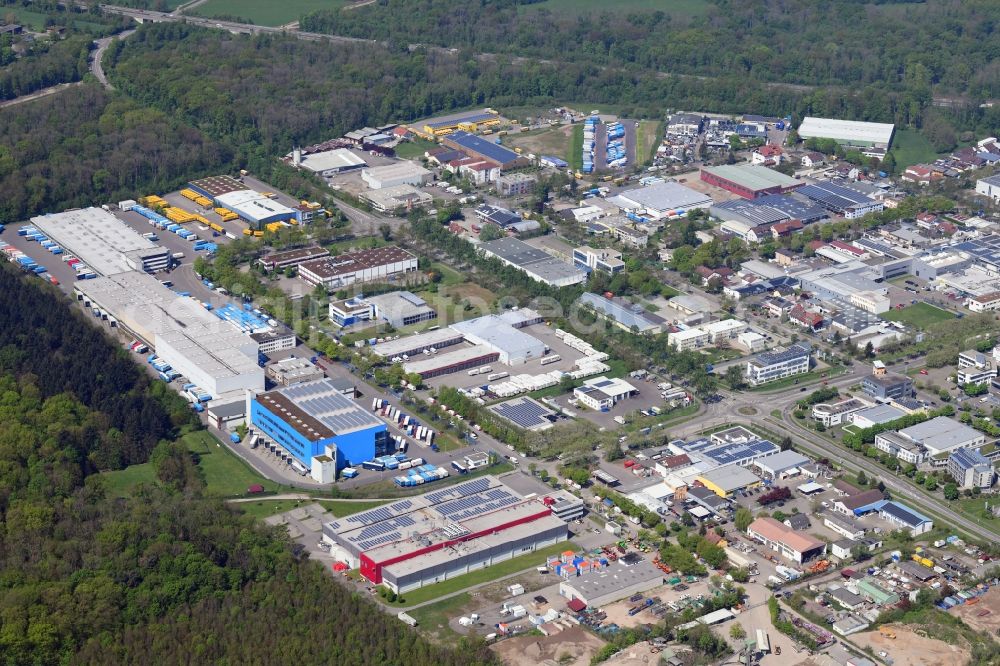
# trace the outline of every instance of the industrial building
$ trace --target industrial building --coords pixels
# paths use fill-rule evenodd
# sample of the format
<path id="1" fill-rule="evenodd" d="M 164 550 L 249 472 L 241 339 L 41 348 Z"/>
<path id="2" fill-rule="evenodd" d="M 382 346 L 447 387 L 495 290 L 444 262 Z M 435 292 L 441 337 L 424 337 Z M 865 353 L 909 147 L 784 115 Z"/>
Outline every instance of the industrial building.
<path id="1" fill-rule="evenodd" d="M 744 466 L 749 466 L 756 460 L 779 452 L 780 448 L 774 443 L 751 434 L 749 438 L 741 438 L 731 441 L 722 441 L 704 438 L 685 443 L 678 446 L 677 453 L 685 452 L 690 456 L 706 462 L 715 467 L 733 464 Z"/>
<path id="2" fill-rule="evenodd" d="M 555 259 L 545 252 L 514 238 L 503 238 L 479 244 L 479 252 L 487 257 L 495 257 L 505 264 L 521 270 L 537 281 L 556 287 L 569 286 L 583 282 L 587 279 L 587 273 L 578 267 Z"/>
<path id="3" fill-rule="evenodd" d="M 810 462 L 809 458 L 795 451 L 782 451 L 756 460 L 750 465 L 765 478 L 776 480 L 798 474 L 802 466 L 806 465 Z"/>
<path id="4" fill-rule="evenodd" d="M 827 217 L 826 211 L 818 206 L 804 202 L 791 195 L 765 195 L 752 199 L 739 199 L 714 204 L 709 210 L 711 215 L 727 222 L 738 222 L 752 229 L 767 225 L 773 225 L 791 220 L 798 220 L 804 224 L 814 223 Z"/>
<path id="5" fill-rule="evenodd" d="M 803 182 L 774 170 L 763 166 L 744 164 L 702 167 L 699 178 L 703 181 L 731 192 L 746 199 L 754 199 L 767 195 L 777 195 L 784 194 L 802 186 Z"/>
<path id="6" fill-rule="evenodd" d="M 398 213 L 429 205 L 434 201 L 432 195 L 409 184 L 402 184 L 363 192 L 358 196 L 361 200 L 370 204 L 374 210 L 384 213 Z"/>
<path id="7" fill-rule="evenodd" d="M 555 424 L 558 418 L 556 413 L 536 400 L 525 396 L 521 396 L 498 404 L 489 405 L 488 409 L 518 426 L 527 430 L 540 431 L 549 429 Z"/>
<path id="8" fill-rule="evenodd" d="M 545 345 L 537 338 L 520 330 L 525 324 L 520 324 L 515 310 L 498 315 L 489 315 L 452 324 L 450 328 L 462 334 L 466 341 L 472 344 L 486 347 L 496 351 L 500 362 L 511 366 L 522 365 L 533 359 L 540 359 L 545 353 Z"/>
<path id="9" fill-rule="evenodd" d="M 423 332 L 376 344 L 370 347 L 369 351 L 377 356 L 387 359 L 413 357 L 431 350 L 437 351 L 443 348 L 463 343 L 464 338 L 463 334 L 450 328 L 443 328 L 435 330 Z"/>
<path id="10" fill-rule="evenodd" d="M 675 182 L 668 181 L 634 189 L 623 191 L 616 196 L 607 200 L 625 211 L 657 220 L 685 215 L 689 210 L 710 208 L 713 204 L 713 200 L 703 193 Z"/>
<path id="11" fill-rule="evenodd" d="M 732 497 L 737 491 L 761 485 L 761 479 L 746 468 L 738 464 L 729 464 L 706 471 L 697 477 L 696 481 L 720 497 L 725 498 Z"/>
<path id="12" fill-rule="evenodd" d="M 879 517 L 908 532 L 913 538 L 931 530 L 933 526 L 933 521 L 907 506 L 895 501 L 885 501 L 878 507 Z"/>
<path id="13" fill-rule="evenodd" d="M 363 168 L 367 165 L 364 159 L 350 150 L 342 148 L 314 153 L 301 156 L 299 165 L 325 178 Z"/>
<path id="14" fill-rule="evenodd" d="M 284 205 L 256 191 L 245 188 L 237 191 L 229 192 L 214 197 L 215 204 L 235 212 L 253 228 L 259 230 L 265 225 L 277 222 L 296 223 L 301 220 L 302 212 Z"/>
<path id="15" fill-rule="evenodd" d="M 973 488 L 987 489 L 993 485 L 995 477 L 995 472 L 990 461 L 976 449 L 960 448 L 950 454 L 947 464 L 947 470 L 960 489 Z"/>
<path id="16" fill-rule="evenodd" d="M 402 365 L 405 372 L 418 374 L 423 380 L 480 367 L 499 360 L 500 353 L 492 348 L 481 345 L 464 346 L 428 356 L 412 358 Z"/>
<path id="17" fill-rule="evenodd" d="M 833 503 L 833 509 L 845 515 L 852 516 L 861 516 L 876 510 L 884 498 L 883 492 L 877 489 L 869 489 L 869 490 L 836 499 Z"/>
<path id="18" fill-rule="evenodd" d="M 817 138 L 834 140 L 841 144 L 851 146 L 880 148 L 888 150 L 891 144 L 894 132 L 894 125 L 890 123 L 875 123 L 813 117 L 805 117 L 797 130 L 801 139 Z"/>
<path id="19" fill-rule="evenodd" d="M 555 514 L 543 499 L 522 499 L 517 493 L 493 476 L 485 476 L 402 500 L 378 508 L 340 518 L 323 525 L 323 539 L 331 545 L 331 553 L 334 558 L 351 566 L 360 568 L 360 573 L 371 583 L 382 584 L 399 594 L 486 567 L 564 540 L 568 537 L 568 525 Z"/>
<path id="20" fill-rule="evenodd" d="M 131 271 L 79 282 L 74 287 L 74 294 L 89 308 L 97 308 L 115 318 L 116 325 L 153 347 L 157 356 L 193 383 L 217 398 L 225 394 L 245 390 L 258 391 L 264 389 L 264 370 L 257 365 L 259 345 L 252 337 L 243 334 L 236 326 L 213 315 L 196 300 L 181 296 L 165 287 L 151 275 Z"/>
<path id="21" fill-rule="evenodd" d="M 416 256 L 396 246 L 387 246 L 345 253 L 334 257 L 324 258 L 299 264 L 298 277 L 311 286 L 323 285 L 328 291 L 338 290 L 353 284 L 380 281 L 394 281 L 418 270 L 418 261 Z"/>
<path id="22" fill-rule="evenodd" d="M 573 393 L 574 398 L 591 409 L 602 411 L 607 411 L 619 402 L 628 398 L 637 393 L 637 389 L 623 379 L 601 376 L 586 379 L 582 386 L 574 388 Z"/>
<path id="23" fill-rule="evenodd" d="M 393 164 L 362 169 L 361 178 L 372 189 L 378 189 L 394 187 L 402 185 L 423 186 L 433 181 L 433 173 L 415 162 L 409 161 L 401 161 Z"/>
<path id="24" fill-rule="evenodd" d="M 746 376 L 749 383 L 753 386 L 758 386 L 769 382 L 809 372 L 811 353 L 811 346 L 806 343 L 796 343 L 784 351 L 764 352 L 749 360 L 746 367 Z"/>
<path id="25" fill-rule="evenodd" d="M 984 195 L 996 202 L 1000 202 L 1000 175 L 995 175 L 986 178 L 978 179 L 976 183 L 976 193 Z"/>
<path id="26" fill-rule="evenodd" d="M 665 320 L 657 315 L 649 313 L 640 306 L 634 306 L 626 302 L 607 298 L 601 295 L 586 292 L 580 296 L 577 302 L 583 306 L 592 308 L 594 312 L 626 331 L 636 331 L 641 334 L 648 335 L 660 334 L 665 328 Z"/>
<path id="27" fill-rule="evenodd" d="M 559 594 L 570 600 L 576 600 L 594 609 L 636 594 L 641 594 L 659 586 L 663 583 L 663 572 L 647 560 L 642 559 L 630 565 L 620 560 L 605 567 L 601 567 L 567 578 L 559 583 Z"/>
<path id="28" fill-rule="evenodd" d="M 857 427 L 863 429 L 893 421 L 906 415 L 908 413 L 890 404 L 879 404 L 855 412 L 849 416 L 849 421 L 853 423 Z"/>
<path id="29" fill-rule="evenodd" d="M 326 455 L 334 461 L 336 470 L 392 453 L 396 447 L 385 424 L 347 396 L 328 379 L 293 385 L 247 397 L 251 424 L 258 433 L 283 449 L 309 470 L 312 466 L 314 457 Z"/>
<path id="30" fill-rule="evenodd" d="M 410 128 L 427 138 L 432 139 L 450 134 L 458 130 L 473 132 L 498 126 L 502 121 L 501 117 L 494 110 L 486 108 L 480 110 L 464 112 L 434 118 L 426 121 L 418 128 Z"/>
<path id="31" fill-rule="evenodd" d="M 99 273 L 106 276 L 132 271 L 153 272 L 167 269 L 171 259 L 169 250 L 153 243 L 133 230 L 110 213 L 100 208 L 90 207 L 30 218 L 31 223 L 51 240 L 82 260 Z"/>
<path id="32" fill-rule="evenodd" d="M 213 200 L 218 196 L 247 189 L 246 185 L 238 180 L 227 175 L 221 175 L 219 176 L 213 176 L 189 182 L 188 185 L 191 189 Z"/>
<path id="33" fill-rule="evenodd" d="M 269 253 L 257 261 L 268 270 L 280 270 L 292 266 L 296 266 L 302 263 L 326 257 L 330 254 L 327 249 L 317 246 L 289 250 Z"/>
<path id="34" fill-rule="evenodd" d="M 303 358 L 287 358 L 267 365 L 265 369 L 265 376 L 277 385 L 286 386 L 323 379 L 324 375 L 323 371 L 308 360 Z"/>
<path id="35" fill-rule="evenodd" d="M 499 165 L 502 171 L 529 166 L 530 162 L 527 158 L 523 157 L 514 151 L 481 137 L 462 131 L 458 131 L 450 134 L 442 139 L 442 145 L 459 150 L 471 157 L 492 162 Z"/>
<path id="36" fill-rule="evenodd" d="M 800 564 L 821 556 L 826 552 L 826 544 L 810 536 L 799 533 L 770 517 L 765 517 L 754 520 L 748 527 L 747 532 L 748 536 L 788 559 Z"/>
<path id="37" fill-rule="evenodd" d="M 857 219 L 869 213 L 882 211 L 884 207 L 884 202 L 873 199 L 856 187 L 844 182 L 826 180 L 805 185 L 796 191 L 796 195 L 812 202 L 818 206 L 832 213 L 843 215 L 847 219 Z"/>

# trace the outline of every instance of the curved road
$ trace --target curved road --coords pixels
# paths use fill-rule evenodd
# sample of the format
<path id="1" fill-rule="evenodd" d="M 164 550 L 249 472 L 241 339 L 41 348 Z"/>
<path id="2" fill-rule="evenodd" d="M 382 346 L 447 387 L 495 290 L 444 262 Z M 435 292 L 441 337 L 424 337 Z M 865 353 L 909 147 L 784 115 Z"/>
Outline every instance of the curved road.
<path id="1" fill-rule="evenodd" d="M 116 35 L 99 39 L 94 42 L 97 47 L 90 55 L 90 70 L 101 84 L 108 90 L 112 90 L 113 86 L 108 81 L 102 65 L 102 61 L 105 51 L 114 39 L 124 39 L 135 32 L 135 29 L 122 32 Z"/>

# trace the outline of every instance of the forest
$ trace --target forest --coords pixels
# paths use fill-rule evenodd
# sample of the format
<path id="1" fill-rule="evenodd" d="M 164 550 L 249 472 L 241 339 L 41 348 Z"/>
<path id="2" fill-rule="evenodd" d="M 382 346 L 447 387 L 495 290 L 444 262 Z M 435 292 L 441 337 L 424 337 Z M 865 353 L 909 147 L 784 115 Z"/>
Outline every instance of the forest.
<path id="1" fill-rule="evenodd" d="M 91 41 L 88 37 L 72 37 L 51 44 L 43 43 L 34 45 L 24 57 L 7 64 L 0 71 L 0 100 L 12 99 L 57 84 L 78 81 L 88 72 L 88 57 Z"/>
<path id="2" fill-rule="evenodd" d="M 232 153 L 219 143 L 159 111 L 143 107 L 121 96 L 111 97 L 96 84 L 85 84 L 74 89 L 72 94 L 60 94 L 5 109 L 0 115 L 0 220 L 17 220 L 41 213 L 129 198 L 152 191 L 169 190 L 194 177 L 216 174 L 230 163 Z"/>
<path id="3" fill-rule="evenodd" d="M 319 564 L 294 556 L 285 532 L 266 528 L 219 501 L 202 497 L 197 468 L 186 448 L 170 440 L 180 426 L 191 427 L 186 406 L 175 409 L 166 395 L 111 341 L 43 283 L 0 264 L 0 535 L 0 664 L 231 663 L 334 663 L 350 665 L 472 665 L 496 663 L 482 644 L 464 643 L 454 650 L 434 647 L 399 621 L 333 582 Z M 95 469 L 148 460 L 154 463 L 159 482 L 124 500 L 107 497 Z"/>
<path id="4" fill-rule="evenodd" d="M 812 86 L 883 86 L 917 95 L 933 87 L 950 94 L 963 93 L 980 99 L 1000 96 L 1000 67 L 996 60 L 995 26 L 1000 17 L 1000 5 L 990 0 L 864 3 L 853 0 L 799 0 L 791 3 L 768 0 L 711 0 L 704 16 L 680 22 L 664 11 L 631 12 L 559 13 L 518 0 L 475 0 L 458 5 L 448 0 L 382 0 L 350 11 L 322 10 L 302 18 L 302 29 L 402 43 L 422 43 L 483 53 L 501 53 L 600 64 L 632 64 L 664 72 L 703 76 L 742 76 L 752 80 Z"/>

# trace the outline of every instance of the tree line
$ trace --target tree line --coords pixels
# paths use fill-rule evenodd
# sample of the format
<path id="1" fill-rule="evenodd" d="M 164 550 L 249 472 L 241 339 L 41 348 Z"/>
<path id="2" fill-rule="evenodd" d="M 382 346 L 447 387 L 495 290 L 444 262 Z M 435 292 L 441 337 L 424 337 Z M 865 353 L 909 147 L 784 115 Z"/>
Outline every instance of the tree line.
<path id="1" fill-rule="evenodd" d="M 0 265 L 0 520 L 0 662 L 7 664 L 211 663 L 392 665 L 399 664 L 461 666 L 496 664 L 495 658 L 480 642 L 464 641 L 454 650 L 434 646 L 393 617 L 330 579 L 321 566 L 294 552 L 285 531 L 265 527 L 220 501 L 203 497 L 198 468 L 185 447 L 171 441 L 181 423 L 187 426 L 191 410 L 161 382 L 152 383 L 128 356 L 42 282 Z M 98 469 L 148 461 L 155 467 L 157 483 L 142 486 L 125 499 L 111 496 Z"/>

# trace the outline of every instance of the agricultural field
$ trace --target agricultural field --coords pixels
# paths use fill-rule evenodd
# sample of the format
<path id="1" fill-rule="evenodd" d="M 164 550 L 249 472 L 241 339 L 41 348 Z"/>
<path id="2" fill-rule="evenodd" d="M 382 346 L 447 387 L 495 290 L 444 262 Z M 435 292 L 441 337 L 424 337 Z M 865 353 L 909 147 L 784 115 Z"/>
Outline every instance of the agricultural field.
<path id="1" fill-rule="evenodd" d="M 190 14 L 206 17 L 238 17 L 262 26 L 278 26 L 299 20 L 304 15 L 318 10 L 343 7 L 348 4 L 347 0 L 284 0 L 279 2 L 274 0 L 209 0 L 192 10 Z"/>
<path id="2" fill-rule="evenodd" d="M 899 129 L 894 136 L 892 146 L 892 152 L 896 159 L 897 170 L 901 171 L 911 165 L 926 162 L 931 162 L 937 158 L 937 154 L 930 142 L 916 130 L 908 129 Z"/>
<path id="3" fill-rule="evenodd" d="M 924 302 L 919 302 L 899 310 L 892 310 L 881 315 L 886 321 L 899 321 L 913 326 L 920 329 L 924 329 L 933 324 L 953 319 L 954 314 Z"/>

